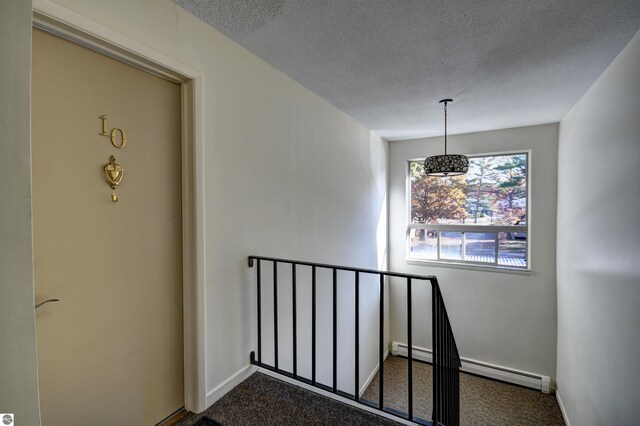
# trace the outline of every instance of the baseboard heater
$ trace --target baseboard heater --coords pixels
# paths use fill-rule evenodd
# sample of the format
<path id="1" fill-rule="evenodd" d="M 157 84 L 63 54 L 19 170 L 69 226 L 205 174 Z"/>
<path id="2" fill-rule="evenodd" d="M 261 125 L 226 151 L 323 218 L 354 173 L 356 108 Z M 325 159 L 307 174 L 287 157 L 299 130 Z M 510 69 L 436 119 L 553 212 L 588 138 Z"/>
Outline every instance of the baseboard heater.
<path id="1" fill-rule="evenodd" d="M 461 371 L 478 375 L 539 390 L 546 394 L 550 393 L 550 377 L 538 375 L 531 373 L 490 364 L 466 358 L 461 357 L 462 366 Z M 429 349 L 413 346 L 412 353 L 412 358 L 416 360 L 432 363 L 432 351 Z M 407 345 L 403 343 L 393 342 L 391 353 L 395 356 L 407 356 Z"/>

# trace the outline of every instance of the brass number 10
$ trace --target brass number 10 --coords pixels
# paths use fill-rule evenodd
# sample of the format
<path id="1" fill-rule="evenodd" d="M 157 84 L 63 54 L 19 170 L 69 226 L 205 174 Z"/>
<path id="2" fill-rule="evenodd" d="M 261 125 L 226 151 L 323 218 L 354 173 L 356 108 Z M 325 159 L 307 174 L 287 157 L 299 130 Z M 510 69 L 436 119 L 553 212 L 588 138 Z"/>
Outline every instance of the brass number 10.
<path id="1" fill-rule="evenodd" d="M 110 133 L 107 133 L 107 118 L 106 114 L 99 117 L 102 122 L 102 131 L 99 135 L 110 137 L 111 142 L 113 146 L 120 149 L 126 147 L 126 135 L 124 131 L 120 128 L 113 128 Z M 120 132 L 120 140 L 118 144 L 117 133 Z"/>

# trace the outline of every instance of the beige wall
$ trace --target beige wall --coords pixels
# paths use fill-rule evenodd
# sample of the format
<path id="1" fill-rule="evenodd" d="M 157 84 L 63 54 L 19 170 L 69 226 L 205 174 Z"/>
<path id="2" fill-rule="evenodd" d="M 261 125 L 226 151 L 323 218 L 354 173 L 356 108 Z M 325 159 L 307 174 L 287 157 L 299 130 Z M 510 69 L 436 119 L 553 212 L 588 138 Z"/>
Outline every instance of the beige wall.
<path id="1" fill-rule="evenodd" d="M 0 413 L 15 413 L 16 424 L 34 425 L 39 423 L 36 359 L 31 217 L 30 128 L 30 76 L 31 0 L 5 0 L 0 2 L 0 222 Z"/>
<path id="2" fill-rule="evenodd" d="M 205 201 L 206 335 L 207 391 L 211 392 L 249 364 L 249 352 L 255 347 L 255 297 L 252 278 L 255 271 L 247 269 L 246 258 L 250 253 L 376 268 L 383 264 L 386 244 L 386 181 L 387 143 L 345 114 L 169 1 L 148 0 L 107 2 L 96 0 L 56 0 L 59 4 L 203 72 L 204 98 L 204 191 Z M 374 367 L 375 357 L 372 353 L 370 369 Z"/>
<path id="3" fill-rule="evenodd" d="M 461 356 L 495 365 L 517 369 L 555 378 L 556 324 L 555 242 L 556 238 L 556 183 L 558 124 L 543 125 L 455 135 L 448 138 L 450 152 L 465 154 L 483 154 L 519 150 L 531 150 L 530 162 L 531 234 L 529 240 L 531 244 L 531 273 L 514 273 L 408 263 L 406 257 L 407 198 L 406 191 L 407 161 L 441 153 L 443 148 L 443 138 L 420 139 L 390 143 L 389 184 L 389 255 L 391 269 L 411 273 L 437 275 L 445 301 Z M 391 339 L 406 343 L 406 292 L 402 282 L 391 287 Z M 431 326 L 430 309 L 415 312 L 414 323 L 414 345 L 431 348 Z M 429 286 L 417 286 L 413 293 L 414 300 L 430 302 Z"/>
<path id="4" fill-rule="evenodd" d="M 640 369 L 637 364 L 640 347 L 640 228 L 638 221 L 640 210 L 640 180 L 638 176 L 638 164 L 640 159 L 640 34 L 639 32 L 560 123 L 558 190 L 558 232 L 557 245 L 558 267 L 558 390 L 571 425 L 592 425 L 607 424 L 626 425 L 637 424 L 640 416 Z"/>

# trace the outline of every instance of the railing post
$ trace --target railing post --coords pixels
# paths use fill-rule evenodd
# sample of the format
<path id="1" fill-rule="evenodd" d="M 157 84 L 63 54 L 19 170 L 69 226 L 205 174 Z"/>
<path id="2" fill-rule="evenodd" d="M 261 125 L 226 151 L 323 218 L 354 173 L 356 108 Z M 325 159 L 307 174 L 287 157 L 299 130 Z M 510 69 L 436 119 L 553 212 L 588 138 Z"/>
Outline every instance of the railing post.
<path id="1" fill-rule="evenodd" d="M 294 377 L 297 376 L 297 310 L 296 271 L 296 264 L 292 262 L 292 305 L 293 327 L 293 373 Z"/>
<path id="2" fill-rule="evenodd" d="M 379 399 L 378 408 L 383 411 L 384 401 L 384 274 L 379 274 L 380 303 L 379 310 Z"/>
<path id="3" fill-rule="evenodd" d="M 440 405 L 440 413 L 445 424 L 446 424 L 446 397 L 445 388 L 444 349 L 444 345 L 443 320 L 441 305 L 441 295 L 439 286 L 436 286 L 438 309 L 438 359 L 439 361 L 438 366 L 439 370 L 440 398 L 439 397 Z"/>
<path id="4" fill-rule="evenodd" d="M 360 390 L 359 385 L 359 292 L 360 282 L 359 280 L 360 276 L 358 271 L 355 271 L 355 342 L 354 346 L 355 360 L 355 369 L 354 367 L 355 375 L 355 391 L 354 393 L 355 397 L 355 401 L 359 401 L 360 398 L 359 393 Z"/>
<path id="5" fill-rule="evenodd" d="M 315 385 L 316 383 L 316 266 L 312 266 L 312 384 Z"/>
<path id="6" fill-rule="evenodd" d="M 408 419 L 413 420 L 413 388 L 412 351 L 412 298 L 411 289 L 412 283 L 411 278 L 407 278 L 407 334 L 408 348 L 407 352 L 408 370 Z"/>
<path id="7" fill-rule="evenodd" d="M 436 285 L 433 281 L 431 281 L 432 289 L 432 327 L 433 371 L 432 387 L 433 401 L 433 409 L 432 418 L 435 425 L 441 419 L 440 412 L 440 370 L 439 366 L 438 329 L 438 314 L 437 309 L 438 309 Z"/>
<path id="8" fill-rule="evenodd" d="M 261 356 L 262 354 L 261 323 L 261 260 L 257 258 L 257 326 L 258 348 L 258 361 L 260 364 L 262 360 Z"/>
<path id="9" fill-rule="evenodd" d="M 273 260 L 273 286 L 274 308 L 274 366 L 277 371 L 278 369 L 278 308 L 277 285 L 277 262 Z"/>
<path id="10" fill-rule="evenodd" d="M 450 388 L 451 372 L 451 365 L 449 353 L 450 346 L 449 348 L 450 337 L 448 333 L 445 334 L 444 349 L 445 358 L 444 360 L 445 382 L 446 396 L 445 400 L 446 412 L 446 418 L 447 424 L 451 424 L 452 413 L 451 410 L 451 402 L 450 398 L 451 394 Z M 444 323 L 448 326 L 448 321 L 444 317 Z"/>
<path id="11" fill-rule="evenodd" d="M 333 356 L 333 392 L 336 393 L 337 391 L 337 269 L 333 267 L 333 286 L 333 295 L 332 293 L 333 301 L 332 321 L 333 323 L 333 340 L 332 344 Z"/>
<path id="12" fill-rule="evenodd" d="M 461 258 L 462 260 L 466 260 L 466 232 L 462 232 L 461 235 Z"/>

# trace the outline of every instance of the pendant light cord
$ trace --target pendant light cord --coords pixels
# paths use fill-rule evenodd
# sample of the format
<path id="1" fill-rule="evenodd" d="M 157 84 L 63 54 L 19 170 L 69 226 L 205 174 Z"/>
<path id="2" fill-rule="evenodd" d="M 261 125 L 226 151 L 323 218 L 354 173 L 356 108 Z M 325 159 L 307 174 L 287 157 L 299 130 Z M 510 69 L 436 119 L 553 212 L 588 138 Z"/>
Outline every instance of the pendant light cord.
<path id="1" fill-rule="evenodd" d="M 444 104 L 445 131 L 445 157 L 447 154 L 447 101 L 445 101 Z"/>

